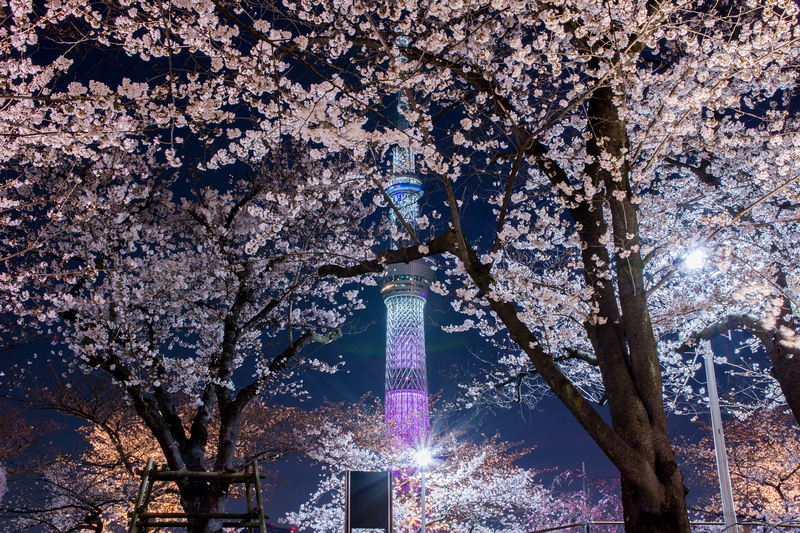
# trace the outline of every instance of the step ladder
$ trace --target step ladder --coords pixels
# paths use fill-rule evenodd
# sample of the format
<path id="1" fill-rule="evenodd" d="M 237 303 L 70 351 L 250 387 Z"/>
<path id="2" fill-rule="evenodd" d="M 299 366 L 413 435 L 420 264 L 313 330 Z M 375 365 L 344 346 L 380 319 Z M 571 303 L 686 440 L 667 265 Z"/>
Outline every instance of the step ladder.
<path id="1" fill-rule="evenodd" d="M 142 533 L 148 528 L 171 527 L 187 527 L 189 518 L 223 519 L 223 527 L 234 527 L 267 533 L 266 522 L 268 515 L 264 514 L 260 480 L 267 477 L 259 472 L 256 459 L 242 472 L 214 472 L 172 471 L 154 468 L 153 458 L 149 458 L 143 470 L 137 472 L 142 479 L 130 520 L 128 533 Z M 180 512 L 147 512 L 155 482 L 168 482 L 187 477 L 194 477 L 223 482 L 245 484 L 247 507 L 247 513 L 195 513 L 191 514 Z M 255 494 L 255 507 L 251 499 L 251 492 Z"/>

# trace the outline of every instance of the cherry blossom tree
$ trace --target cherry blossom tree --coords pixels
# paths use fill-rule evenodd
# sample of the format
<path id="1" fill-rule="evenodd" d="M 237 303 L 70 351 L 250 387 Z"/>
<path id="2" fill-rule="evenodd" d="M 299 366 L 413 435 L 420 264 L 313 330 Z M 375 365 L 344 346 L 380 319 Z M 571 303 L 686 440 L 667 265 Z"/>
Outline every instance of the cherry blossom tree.
<path id="1" fill-rule="evenodd" d="M 797 487 L 800 470 L 797 459 L 800 452 L 800 433 L 791 420 L 791 416 L 778 409 L 758 411 L 745 420 L 732 419 L 725 427 L 725 435 L 736 510 L 740 521 L 756 521 L 775 526 L 781 524 L 796 523 L 800 517 L 800 494 Z M 719 488 L 710 427 L 705 427 L 705 436 L 698 442 L 678 445 L 678 452 L 694 476 L 713 494 L 718 494 Z M 721 516 L 721 503 L 718 495 L 709 502 L 700 502 L 704 513 L 716 516 Z"/>
<path id="2" fill-rule="evenodd" d="M 174 203 L 163 211 L 207 236 L 203 250 L 228 241 L 241 220 L 268 217 L 269 209 L 250 213 L 235 207 L 253 191 L 294 223 L 316 193 L 346 227 L 366 230 L 356 239 L 337 234 L 313 249 L 327 251 L 331 265 L 319 272 L 344 277 L 378 272 L 388 263 L 438 255 L 445 275 L 437 290 L 454 296 L 456 309 L 468 315 L 458 329 L 474 328 L 515 348 L 497 359 L 503 372 L 474 393 L 518 379 L 538 379 L 562 401 L 620 471 L 627 530 L 634 532 L 688 531 L 684 485 L 668 439 L 664 400 L 695 394 L 685 386 L 697 367 L 674 350 L 704 328 L 733 314 L 759 319 L 766 331 L 781 330 L 781 351 L 794 339 L 779 298 L 793 300 L 796 286 L 797 125 L 792 97 L 796 86 L 797 6 L 784 0 L 544 2 L 451 0 L 428 5 L 409 0 L 387 6 L 376 2 L 286 1 L 127 2 L 12 3 L 2 25 L 2 141 L 4 230 L 25 234 L 3 255 L 21 259 L 1 280 L 11 302 L 21 302 L 52 267 L 40 266 L 43 243 L 56 252 L 48 264 L 84 268 L 50 295 L 53 325 L 62 317 L 70 321 L 69 347 L 89 365 L 102 364 L 136 392 L 140 374 L 123 371 L 134 347 L 156 389 L 164 383 L 157 373 L 184 371 L 181 385 L 203 399 L 197 379 L 209 366 L 153 361 L 148 343 L 131 344 L 125 331 L 159 333 L 162 326 L 199 327 L 202 321 L 160 295 L 179 292 L 205 296 L 197 278 L 173 272 L 186 262 L 190 233 L 172 240 L 170 255 L 150 248 L 127 252 L 133 233 L 159 235 L 143 217 L 154 216 L 151 205 L 168 205 L 169 189 L 157 184 L 169 167 L 185 173 L 226 172 L 237 163 L 286 165 L 298 158 L 319 171 L 309 183 L 295 175 L 292 195 L 271 179 L 265 188 L 197 189 L 196 208 Z M 377 242 L 388 226 L 368 218 L 360 200 L 372 195 L 374 206 L 389 204 L 381 184 L 384 154 L 397 144 L 409 148 L 431 191 L 413 247 L 393 251 Z M 328 306 L 338 281 L 308 283 L 274 298 L 277 329 L 303 328 L 303 312 L 288 303 L 302 288 L 317 291 Z M 250 264 L 192 257 L 237 287 L 252 286 Z M 288 241 L 264 219 L 265 230 L 234 232 L 247 253 Z M 171 274 L 141 282 L 119 276 L 105 255 L 123 258 L 139 271 L 157 267 Z M 58 247 L 52 237 L 77 231 L 96 260 Z M 88 298 L 89 279 L 125 294 L 125 299 Z M 183 340 L 202 358 L 211 333 L 228 329 L 198 328 L 198 339 Z M 701 275 L 686 270 L 686 257 L 699 248 L 709 257 Z M 305 155 L 279 156 L 289 137 L 306 144 Z M 168 427 L 179 427 L 168 420 L 160 428 L 162 447 L 176 453 Z M 247 319 L 239 299 L 232 298 L 225 316 Z M 342 158 L 359 169 L 358 179 L 331 166 Z M 230 373 L 213 366 L 216 388 L 230 384 Z M 405 103 L 398 118 L 385 111 L 399 93 Z M 107 346 L 124 340 L 127 350 L 108 360 Z M 605 422 L 594 402 L 608 407 L 611 423 Z M 156 401 L 145 412 L 170 412 Z"/>
<path id="3" fill-rule="evenodd" d="M 291 142 L 292 123 L 305 118 L 288 113 L 282 101 L 281 72 L 291 67 L 258 44 L 238 42 L 233 28 L 221 25 L 213 3 L 164 6 L 70 2 L 44 5 L 12 2 L 3 14 L 0 36 L 2 112 L 2 269 L 3 314 L 18 333 L 37 332 L 55 340 L 54 364 L 88 372 L 103 371 L 126 393 L 129 403 L 152 435 L 171 470 L 235 470 L 244 409 L 264 391 L 298 393 L 303 389 L 295 371 L 302 366 L 330 372 L 336 368 L 299 355 L 313 344 L 335 340 L 348 313 L 362 305 L 355 290 L 342 290 L 343 283 L 316 278 L 316 266 L 336 254 L 357 257 L 364 241 L 359 222 L 373 209 L 363 204 L 353 164 L 338 156 L 321 159 L 317 151 Z M 179 481 L 180 503 L 189 513 L 223 510 L 229 486 L 204 481 Z M 217 531 L 219 520 L 191 520 L 192 531 Z M 235 169 L 211 174 L 218 167 L 238 162 Z M 7 373 L 11 377 L 24 371 L 23 364 Z M 236 71 L 233 86 L 223 80 Z"/>
<path id="4" fill-rule="evenodd" d="M 445 199 L 446 226 L 412 248 L 382 252 L 374 261 L 321 270 L 341 276 L 380 270 L 382 264 L 446 254 L 450 279 L 439 289 L 458 297 L 456 308 L 470 316 L 460 328 L 477 327 L 490 336 L 501 329 L 525 355 L 502 358 L 507 380 L 534 375 L 558 396 L 621 472 L 626 527 L 630 531 L 689 531 L 683 479 L 669 442 L 663 398 L 665 383 L 670 394 L 687 394 L 684 385 L 696 370 L 672 351 L 694 331 L 738 307 L 758 317 L 779 317 L 773 301 L 780 288 L 751 281 L 774 262 L 795 266 L 794 208 L 799 176 L 793 162 L 799 138 L 790 100 L 795 86 L 796 6 L 782 2 L 630 2 L 530 4 L 492 2 L 464 13 L 451 5 L 417 10 L 407 5 L 364 17 L 387 52 L 388 70 L 411 100 L 409 143 L 424 159 L 425 171 L 438 178 Z M 702 277 L 682 271 L 688 256 L 697 248 L 706 248 L 713 259 Z M 608 405 L 611 423 L 604 421 L 590 401 Z M 396 23 L 407 44 L 393 37 Z M 797 284 L 787 272 L 787 292 Z M 495 216 L 491 225 L 484 221 L 488 210 Z M 773 251 L 769 242 L 788 242 Z"/>
<path id="5" fill-rule="evenodd" d="M 296 373 L 301 367 L 333 372 L 337 368 L 300 355 L 315 343 L 326 343 L 338 337 L 347 314 L 362 304 L 354 291 L 342 291 L 342 284 L 318 280 L 314 268 L 334 249 L 346 254 L 355 235 L 350 230 L 363 215 L 358 192 L 348 191 L 346 165 L 337 167 L 338 181 L 329 180 L 330 164 L 314 161 L 308 154 L 289 145 L 240 179 L 224 183 L 225 189 L 197 184 L 177 199 L 169 187 L 177 187 L 175 180 L 151 181 L 140 173 L 153 167 L 128 165 L 97 175 L 98 166 L 88 171 L 96 187 L 90 193 L 84 186 L 75 201 L 94 205 L 84 216 L 66 221 L 59 237 L 7 264 L 25 284 L 27 294 L 7 302 L 18 319 L 61 341 L 54 351 L 55 364 L 74 371 L 100 371 L 125 392 L 129 403 L 157 443 L 169 469 L 231 471 L 240 466 L 237 458 L 245 408 L 262 393 L 299 392 L 303 389 Z M 180 503 L 187 512 L 219 512 L 224 508 L 229 486 L 207 481 L 179 481 Z M 217 531 L 220 521 L 198 520 L 190 524 L 193 531 Z M 25 374 L 25 364 L 6 373 L 11 376 Z M 118 445 L 131 436 L 119 435 Z"/>
<path id="6" fill-rule="evenodd" d="M 451 434 L 443 435 L 431 444 L 433 462 L 426 470 L 426 526 L 437 531 L 490 533 L 504 531 L 524 533 L 552 527 L 580 524 L 585 520 L 620 519 L 607 513 L 619 500 L 619 496 L 603 486 L 591 500 L 582 492 L 574 492 L 564 484 L 556 489 L 544 487 L 537 479 L 542 472 L 520 468 L 514 463 L 534 450 L 520 450 L 494 436 L 477 444 Z M 393 519 L 395 532 L 411 532 L 419 529 L 421 520 L 420 475 L 415 460 L 416 450 L 409 449 L 399 452 L 385 439 L 383 413 L 379 402 L 363 401 L 359 404 L 339 407 L 339 411 L 313 430 L 318 444 L 309 449 L 309 456 L 322 465 L 323 469 L 317 489 L 297 511 L 288 513 L 287 520 L 313 531 L 336 532 L 344 527 L 344 471 L 349 470 L 388 470 L 393 472 Z"/>

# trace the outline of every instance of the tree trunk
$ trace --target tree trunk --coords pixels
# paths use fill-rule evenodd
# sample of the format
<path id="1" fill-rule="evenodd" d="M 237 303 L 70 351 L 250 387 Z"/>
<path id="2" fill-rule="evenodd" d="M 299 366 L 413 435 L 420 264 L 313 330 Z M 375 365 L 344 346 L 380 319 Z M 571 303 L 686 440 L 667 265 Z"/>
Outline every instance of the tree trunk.
<path id="1" fill-rule="evenodd" d="M 638 390 L 619 342 L 618 329 L 606 324 L 599 333 L 589 328 L 591 337 L 596 341 L 601 340 L 596 346 L 607 388 L 612 421 L 611 428 L 553 362 L 552 357 L 537 344 L 535 337 L 518 317 L 516 308 L 512 303 L 490 300 L 492 308 L 507 327 L 511 337 L 528 355 L 541 376 L 619 470 L 621 474 L 623 493 L 622 501 L 626 533 L 691 533 L 685 499 L 684 477 L 677 464 L 668 438 L 666 416 L 661 405 L 660 389 L 649 391 L 646 397 Z M 645 361 L 632 367 L 658 371 L 658 360 L 655 352 L 636 355 Z M 479 271 L 472 279 L 487 279 Z"/>
<path id="2" fill-rule="evenodd" d="M 228 484 L 221 484 L 199 479 L 190 479 L 185 483 L 181 485 L 181 505 L 186 513 L 191 514 L 218 513 L 225 512 L 227 499 Z M 188 518 L 187 533 L 222 533 L 222 519 L 208 518 Z"/>
<path id="3" fill-rule="evenodd" d="M 207 478 L 188 478 L 178 483 L 181 497 L 181 505 L 186 513 L 191 514 L 220 513 L 225 512 L 230 483 L 211 480 Z M 220 418 L 220 424 L 215 465 L 212 470 L 220 472 L 230 471 L 230 463 L 235 451 L 241 427 L 239 420 L 241 413 L 235 402 L 231 401 L 225 390 L 218 390 L 215 395 L 218 403 Z M 208 471 L 205 454 L 207 439 L 207 428 L 193 428 L 193 438 L 184 445 L 182 456 L 188 469 L 198 471 Z M 189 518 L 188 533 L 220 533 L 222 529 L 222 518 Z"/>
<path id="4" fill-rule="evenodd" d="M 774 331 L 770 340 L 762 339 L 768 350 L 773 367 L 772 373 L 779 384 L 786 400 L 796 419 L 800 424 L 800 350 L 796 345 L 797 339 L 796 335 L 797 325 L 790 299 L 783 294 Z M 787 288 L 786 275 L 782 264 L 778 268 L 776 283 L 782 290 Z"/>
<path id="5" fill-rule="evenodd" d="M 690 528 L 685 500 L 686 495 L 681 475 L 679 479 L 669 479 L 659 488 L 663 493 L 663 498 L 657 498 L 658 504 L 653 506 L 654 498 L 650 497 L 648 493 L 640 490 L 640 481 L 632 480 L 626 475 L 622 475 L 621 480 L 625 527 L 626 533 L 682 533 L 689 532 Z"/>
<path id="6" fill-rule="evenodd" d="M 772 373 L 778 382 L 785 397 L 786 401 L 793 413 L 796 420 L 800 423 L 800 350 L 784 343 L 785 340 L 779 331 L 773 339 L 771 349 L 769 349 L 770 360 L 773 366 Z M 788 340 L 796 342 L 794 338 Z"/>

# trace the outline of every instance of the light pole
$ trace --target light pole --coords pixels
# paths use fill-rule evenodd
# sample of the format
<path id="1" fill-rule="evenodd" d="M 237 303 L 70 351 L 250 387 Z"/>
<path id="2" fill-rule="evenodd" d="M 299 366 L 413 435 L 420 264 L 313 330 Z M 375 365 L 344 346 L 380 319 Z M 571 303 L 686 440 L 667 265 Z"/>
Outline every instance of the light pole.
<path id="1" fill-rule="evenodd" d="M 707 385 L 712 423 L 712 429 L 718 475 L 720 486 L 723 511 L 723 518 L 726 532 L 738 533 L 729 468 L 722 425 L 713 357 L 710 341 L 702 341 L 704 363 L 707 377 Z"/>
<path id="2" fill-rule="evenodd" d="M 431 462 L 432 458 L 429 450 L 423 448 L 417 452 L 415 458 L 417 463 L 420 467 L 421 475 L 421 522 L 420 533 L 426 533 L 426 518 L 425 495 L 425 467 Z"/>
<path id="3" fill-rule="evenodd" d="M 712 422 L 712 431 L 715 450 L 715 454 L 723 511 L 723 517 L 726 533 L 738 533 L 739 529 L 737 525 L 729 468 L 722 425 L 711 343 L 707 341 L 701 341 L 709 398 L 709 406 Z M 683 263 L 685 267 L 691 270 L 702 268 L 705 261 L 705 255 L 702 249 L 696 249 L 684 257 Z"/>

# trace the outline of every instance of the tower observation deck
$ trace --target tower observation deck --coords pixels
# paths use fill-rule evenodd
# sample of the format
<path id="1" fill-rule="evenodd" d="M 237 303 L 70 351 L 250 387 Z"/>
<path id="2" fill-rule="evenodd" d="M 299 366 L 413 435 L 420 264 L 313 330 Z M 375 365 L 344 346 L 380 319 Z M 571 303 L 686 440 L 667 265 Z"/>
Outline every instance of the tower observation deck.
<path id="1" fill-rule="evenodd" d="M 424 331 L 424 309 L 430 285 L 434 278 L 431 260 L 421 259 L 406 263 L 396 263 L 388 266 L 381 280 L 381 291 L 387 310 L 385 392 L 385 419 L 387 436 L 394 445 L 402 448 L 415 447 L 428 440 L 430 427 Z M 416 222 L 419 212 L 419 201 L 423 191 L 415 170 L 414 153 L 409 147 L 395 146 L 392 152 L 392 175 L 385 190 L 411 230 L 416 232 Z M 409 127 L 403 113 L 407 104 L 398 93 L 398 128 L 403 129 Z M 408 233 L 393 209 L 391 217 L 400 233 Z M 400 247 L 409 245 L 413 242 L 409 236 L 395 240 L 393 246 Z"/>

